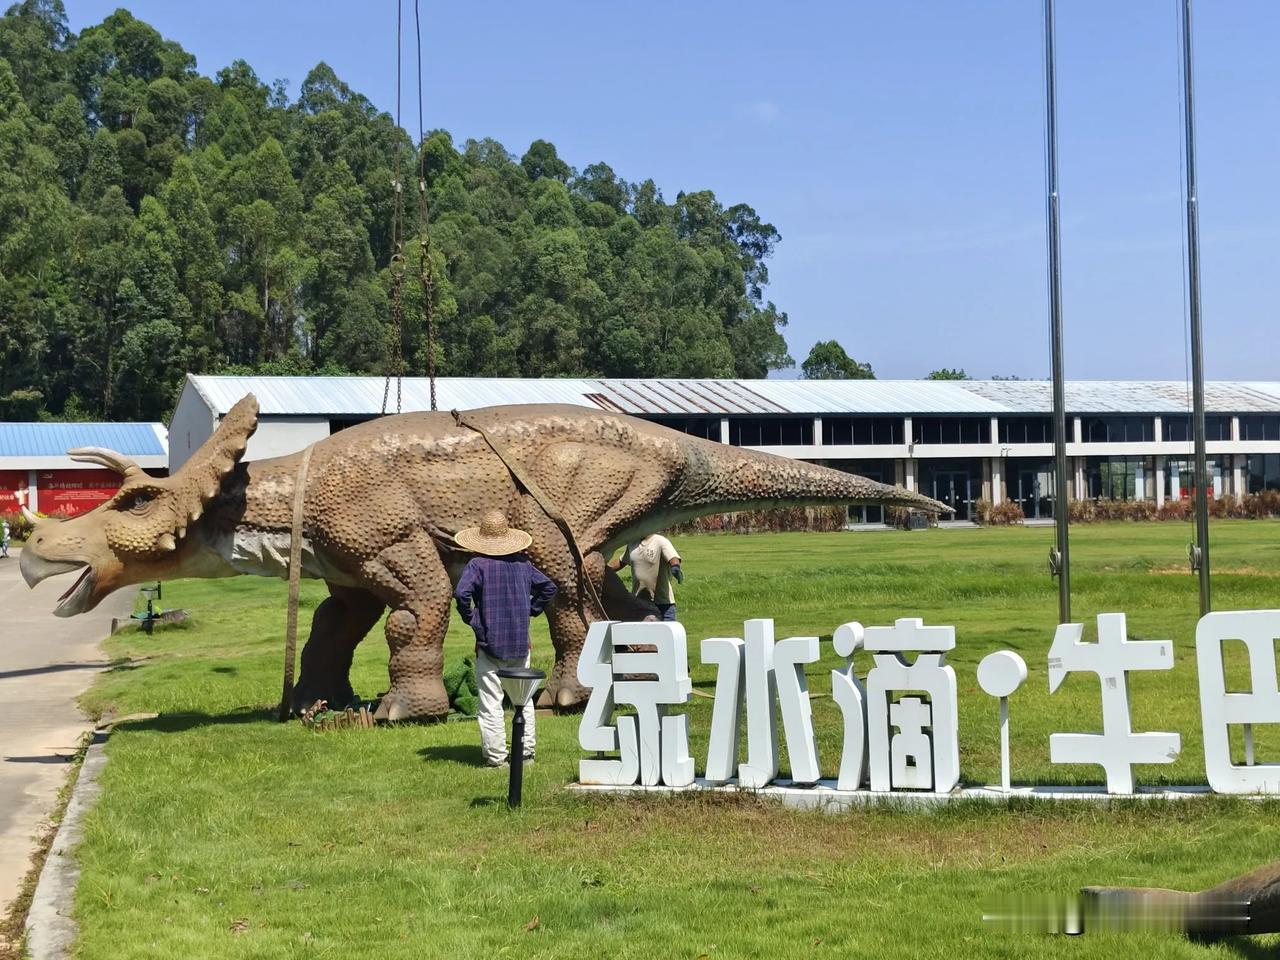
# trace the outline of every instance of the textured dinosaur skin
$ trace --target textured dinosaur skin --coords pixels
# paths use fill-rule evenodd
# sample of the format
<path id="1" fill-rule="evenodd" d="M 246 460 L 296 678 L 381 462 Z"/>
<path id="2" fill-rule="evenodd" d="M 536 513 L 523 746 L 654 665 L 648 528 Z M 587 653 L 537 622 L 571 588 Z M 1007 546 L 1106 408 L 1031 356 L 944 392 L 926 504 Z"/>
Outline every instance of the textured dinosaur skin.
<path id="1" fill-rule="evenodd" d="M 354 649 L 387 608 L 390 683 L 377 714 L 382 719 L 430 718 L 447 714 L 448 702 L 441 682 L 442 652 L 453 587 L 468 556 L 458 550 L 452 536 L 495 508 L 534 537 L 528 555 L 560 588 L 547 612 L 557 659 L 541 701 L 562 709 L 581 705 L 588 693 L 576 682 L 576 664 L 594 608 L 563 533 L 518 484 L 481 435 L 444 413 L 410 413 L 359 424 L 315 444 L 305 485 L 303 575 L 327 580 L 331 596 L 316 610 L 293 705 L 299 710 L 317 699 L 347 703 L 352 693 L 347 675 Z M 595 588 L 613 619 L 642 619 L 653 607 L 632 598 L 604 562 L 618 546 L 687 519 L 714 512 L 796 505 L 866 503 L 909 506 L 940 514 L 948 508 L 921 495 L 830 469 L 695 438 L 634 418 L 571 406 L 525 405 L 471 410 L 466 417 L 490 433 L 570 525 Z M 161 480 L 129 473 L 118 495 L 88 514 L 62 523 L 39 522 L 21 561 L 29 583 L 88 564 L 88 571 L 56 612 L 64 616 L 88 610 L 116 587 L 153 578 L 286 575 L 293 495 L 300 454 L 246 463 L 238 462 L 256 424 L 257 402 L 248 395 L 229 412 L 214 435 L 175 476 Z"/>

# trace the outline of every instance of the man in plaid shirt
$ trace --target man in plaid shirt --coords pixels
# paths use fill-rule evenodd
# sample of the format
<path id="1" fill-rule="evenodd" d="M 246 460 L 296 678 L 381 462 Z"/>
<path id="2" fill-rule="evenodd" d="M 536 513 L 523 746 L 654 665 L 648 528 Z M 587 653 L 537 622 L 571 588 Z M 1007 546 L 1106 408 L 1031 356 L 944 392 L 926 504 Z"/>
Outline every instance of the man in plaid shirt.
<path id="1" fill-rule="evenodd" d="M 479 526 L 461 531 L 454 538 L 465 549 L 477 555 L 467 563 L 455 592 L 459 613 L 476 634 L 475 673 L 479 700 L 478 715 L 484 760 L 488 766 L 502 767 L 507 765 L 508 751 L 503 711 L 503 691 L 496 671 L 503 667 L 528 667 L 530 658 L 529 621 L 543 611 L 556 592 L 557 586 L 522 554 L 533 539 L 525 532 L 509 527 L 505 515 L 498 511 L 490 511 Z M 524 761 L 530 763 L 535 753 L 534 708 L 531 702 L 524 706 L 525 730 Z"/>

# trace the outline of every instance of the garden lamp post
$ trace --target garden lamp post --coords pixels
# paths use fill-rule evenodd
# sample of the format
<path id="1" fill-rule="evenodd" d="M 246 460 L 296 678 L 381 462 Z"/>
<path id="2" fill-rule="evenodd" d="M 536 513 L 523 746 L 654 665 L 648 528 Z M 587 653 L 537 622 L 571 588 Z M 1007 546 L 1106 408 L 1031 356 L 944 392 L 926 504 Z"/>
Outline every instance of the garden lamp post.
<path id="1" fill-rule="evenodd" d="M 496 671 L 503 688 L 514 709 L 509 769 L 508 806 L 513 808 L 521 806 L 523 774 L 525 721 L 524 708 L 538 691 L 546 677 L 545 672 L 530 667 L 504 667 Z"/>

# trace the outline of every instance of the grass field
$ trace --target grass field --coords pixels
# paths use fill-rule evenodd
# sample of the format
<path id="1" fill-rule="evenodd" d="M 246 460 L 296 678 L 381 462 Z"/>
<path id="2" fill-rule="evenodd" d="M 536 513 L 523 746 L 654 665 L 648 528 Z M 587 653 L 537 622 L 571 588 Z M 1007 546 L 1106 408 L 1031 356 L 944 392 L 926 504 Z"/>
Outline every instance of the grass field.
<path id="1" fill-rule="evenodd" d="M 482 768 L 473 722 L 318 734 L 272 721 L 270 706 L 278 695 L 285 584 L 242 577 L 234 581 L 166 583 L 165 604 L 189 609 L 192 626 L 109 642 L 118 663 L 86 698 L 90 710 L 158 711 L 159 719 L 123 723 L 111 734 L 103 797 L 89 819 L 78 900 L 82 957 L 575 957 L 693 958 L 803 956 L 1187 957 L 1274 956 L 1274 941 L 1231 941 L 1211 947 L 1147 935 L 1071 939 L 997 934 L 982 927 L 981 909 L 994 895 L 1067 892 L 1090 882 L 1202 887 L 1280 855 L 1280 806 L 1222 798 L 1165 804 L 951 806 L 933 813 L 881 809 L 835 816 L 782 810 L 750 798 L 588 799 L 562 789 L 577 773 L 576 717 L 539 717 L 539 763 L 527 773 L 525 808 L 504 809 L 506 773 Z M 1011 702 L 1014 781 L 1098 782 L 1100 768 L 1049 765 L 1047 733 L 1100 728 L 1098 682 L 1092 675 L 1073 676 L 1050 698 L 1044 662 L 1056 618 L 1056 587 L 1045 571 L 1052 528 L 683 538 L 687 581 L 679 599 L 694 661 L 701 637 L 738 634 L 746 617 L 774 616 L 779 636 L 829 633 L 847 619 L 882 625 L 904 615 L 957 626 L 962 779 L 979 784 L 998 780 L 997 705 L 977 688 L 973 669 L 985 653 L 1007 647 L 1025 656 L 1031 677 Z M 1183 756 L 1173 765 L 1137 768 L 1140 782 L 1204 782 L 1193 637 L 1198 599 L 1183 553 L 1191 528 L 1177 523 L 1078 527 L 1073 533 L 1075 616 L 1088 624 L 1097 612 L 1125 611 L 1132 638 L 1174 640 L 1177 666 L 1170 672 L 1130 676 L 1135 730 L 1176 730 L 1183 735 Z M 1214 524 L 1215 604 L 1220 609 L 1280 606 L 1280 523 L 1240 521 Z M 823 772 L 833 777 L 839 762 L 839 713 L 827 695 L 837 659 L 824 641 L 824 658 L 809 673 Z M 386 647 L 377 630 L 356 654 L 356 690 L 369 698 L 386 686 Z M 690 707 L 694 756 L 704 755 L 711 701 L 696 697 Z M 1258 730 L 1259 760 L 1280 759 L 1280 736 Z M 535 661 L 549 667 L 551 647 L 541 620 L 535 634 Z M 450 658 L 468 650 L 468 637 L 456 619 L 447 643 Z M 694 683 L 709 691 L 711 672 L 693 663 Z M 306 583 L 303 606 L 314 607 L 324 588 Z"/>

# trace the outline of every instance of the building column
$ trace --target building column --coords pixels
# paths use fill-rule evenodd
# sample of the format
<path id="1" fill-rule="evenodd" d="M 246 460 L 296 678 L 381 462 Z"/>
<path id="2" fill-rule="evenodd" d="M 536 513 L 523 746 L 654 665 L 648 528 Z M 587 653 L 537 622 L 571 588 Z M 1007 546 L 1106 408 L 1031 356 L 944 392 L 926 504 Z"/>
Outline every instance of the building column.
<path id="1" fill-rule="evenodd" d="M 720 442 L 727 445 L 730 441 L 729 421 L 727 417 L 720 419 Z"/>
<path id="2" fill-rule="evenodd" d="M 1232 466 L 1231 471 L 1231 492 L 1237 501 L 1241 501 L 1245 493 L 1242 464 L 1244 459 L 1244 455 L 1234 453 L 1231 457 Z M 1237 430 L 1233 425 L 1233 434 Z M 1238 427 L 1238 418 L 1235 419 Z"/>
<path id="3" fill-rule="evenodd" d="M 1082 425 L 1082 420 L 1079 416 L 1073 418 L 1072 425 L 1072 435 L 1074 439 L 1074 442 L 1078 444 L 1083 442 Z"/>
<path id="4" fill-rule="evenodd" d="M 907 490 L 916 491 L 917 463 L 914 457 L 913 422 L 911 417 L 905 417 L 903 421 L 903 437 L 908 450 L 908 457 L 904 464 L 904 484 Z"/>
<path id="5" fill-rule="evenodd" d="M 1166 459 L 1164 456 L 1156 456 L 1154 461 L 1155 479 L 1155 496 L 1157 508 L 1163 507 L 1165 498 L 1165 481 Z M 1160 425 L 1159 418 L 1157 418 L 1157 438 L 1159 438 Z"/>
<path id="6" fill-rule="evenodd" d="M 1085 482 L 1085 458 L 1077 456 L 1074 460 L 1074 487 L 1072 499 L 1079 501 L 1087 500 L 1087 490 Z M 1079 420 L 1077 417 L 1076 424 L 1077 433 L 1079 430 Z"/>
<path id="7" fill-rule="evenodd" d="M 1170 479 L 1170 500 L 1177 501 L 1181 499 L 1180 482 L 1180 472 L 1176 465 L 1169 467 Z"/>
<path id="8" fill-rule="evenodd" d="M 813 417 L 813 446 L 823 446 L 823 421 L 821 417 Z"/>
<path id="9" fill-rule="evenodd" d="M 991 501 L 994 506 L 999 506 L 1004 498 L 1004 489 L 1003 462 L 1002 458 L 991 458 L 990 463 L 991 489 Z"/>
<path id="10" fill-rule="evenodd" d="M 27 471 L 28 479 L 27 508 L 33 513 L 38 513 L 40 508 L 39 504 L 37 471 L 33 470 Z"/>
<path id="11" fill-rule="evenodd" d="M 894 481 L 895 485 L 905 487 L 905 475 L 904 462 L 901 458 L 894 461 Z"/>

